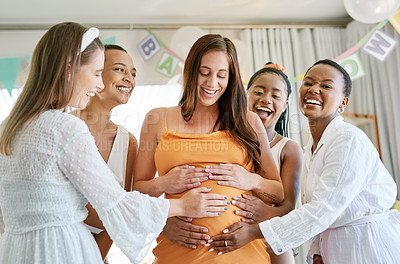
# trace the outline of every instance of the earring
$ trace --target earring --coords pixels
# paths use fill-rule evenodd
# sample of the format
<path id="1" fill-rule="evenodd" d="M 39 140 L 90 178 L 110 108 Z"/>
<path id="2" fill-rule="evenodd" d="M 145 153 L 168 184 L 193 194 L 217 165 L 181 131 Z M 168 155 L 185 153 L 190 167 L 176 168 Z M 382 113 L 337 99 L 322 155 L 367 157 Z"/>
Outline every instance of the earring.
<path id="1" fill-rule="evenodd" d="M 340 107 L 339 107 L 337 111 L 340 115 L 341 114 L 344 112 L 344 108 Z"/>

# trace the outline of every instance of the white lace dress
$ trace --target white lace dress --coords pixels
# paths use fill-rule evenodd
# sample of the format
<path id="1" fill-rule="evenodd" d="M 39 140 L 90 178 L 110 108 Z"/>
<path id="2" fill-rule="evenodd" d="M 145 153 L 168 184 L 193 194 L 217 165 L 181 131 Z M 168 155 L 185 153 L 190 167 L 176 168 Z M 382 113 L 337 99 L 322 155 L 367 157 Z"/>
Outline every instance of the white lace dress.
<path id="1" fill-rule="evenodd" d="M 149 246 L 162 230 L 167 218 L 169 206 L 169 201 L 154 198 L 134 192 L 126 193 L 115 179 L 113 174 L 99 154 L 95 145 L 94 140 L 84 122 L 73 116 L 56 110 L 50 110 L 43 113 L 28 126 L 17 133 L 12 146 L 13 155 L 9 156 L 0 155 L 0 206 L 3 220 L 0 216 L 0 227 L 4 223 L 4 233 L 0 242 L 0 263 L 43 263 L 48 264 L 61 263 L 102 263 L 100 253 L 92 236 L 82 221 L 88 216 L 85 206 L 88 201 L 93 205 L 112 239 L 134 263 L 138 263 L 145 255 Z"/>

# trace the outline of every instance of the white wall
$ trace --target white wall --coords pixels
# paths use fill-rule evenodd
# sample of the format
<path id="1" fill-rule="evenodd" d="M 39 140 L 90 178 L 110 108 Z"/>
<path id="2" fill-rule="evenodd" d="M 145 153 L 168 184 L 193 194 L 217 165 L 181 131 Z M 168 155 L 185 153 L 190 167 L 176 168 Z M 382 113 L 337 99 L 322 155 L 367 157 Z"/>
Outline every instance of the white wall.
<path id="1" fill-rule="evenodd" d="M 151 31 L 170 49 L 182 57 L 186 57 L 188 51 L 191 45 L 202 34 L 213 33 L 217 33 L 229 38 L 234 42 L 237 47 L 243 80 L 247 81 L 250 76 L 251 55 L 244 43 L 240 39 L 240 29 L 225 30 L 211 30 L 194 28 L 191 30 L 177 30 L 155 29 Z M 149 34 L 145 29 L 135 29 L 131 30 L 100 30 L 100 38 L 103 39 L 116 36 L 116 44 L 120 45 L 126 49 L 133 58 L 135 66 L 137 69 L 137 84 L 166 84 L 170 79 L 155 71 L 156 66 L 161 56 L 162 52 L 160 52 L 146 62 L 140 54 L 136 46 L 142 40 Z M 0 30 L 0 58 L 13 57 L 23 57 L 31 55 L 37 43 L 46 30 Z M 23 58 L 16 82 L 16 87 L 22 87 L 25 81 L 28 63 Z M 176 76 L 184 69 L 181 63 L 176 72 Z M 0 80 L 0 89 L 2 84 Z"/>

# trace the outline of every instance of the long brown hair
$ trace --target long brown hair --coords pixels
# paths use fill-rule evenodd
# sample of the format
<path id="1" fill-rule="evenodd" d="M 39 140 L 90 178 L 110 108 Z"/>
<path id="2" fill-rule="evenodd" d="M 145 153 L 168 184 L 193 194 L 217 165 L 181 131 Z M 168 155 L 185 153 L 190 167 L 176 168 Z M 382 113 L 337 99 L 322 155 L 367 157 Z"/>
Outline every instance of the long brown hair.
<path id="1" fill-rule="evenodd" d="M 256 134 L 247 120 L 247 106 L 246 93 L 241 79 L 236 49 L 232 41 L 217 34 L 209 34 L 201 37 L 195 42 L 190 50 L 184 65 L 183 78 L 183 92 L 182 97 L 179 103 L 181 107 L 181 113 L 185 121 L 189 121 L 192 118 L 198 98 L 197 93 L 197 85 L 201 59 L 205 53 L 211 50 L 222 51 L 226 53 L 229 64 L 229 78 L 227 88 L 221 97 L 218 101 L 219 109 L 219 116 L 214 126 L 214 130 L 225 130 L 246 150 L 247 156 L 247 162 L 253 162 L 253 171 L 257 172 L 261 172 L 261 158 L 260 145 Z"/>
<path id="2" fill-rule="evenodd" d="M 97 38 L 82 52 L 80 52 L 82 37 L 87 30 L 84 26 L 71 22 L 66 22 L 55 25 L 49 29 L 39 41 L 32 55 L 29 73 L 25 84 L 23 90 L 6 120 L 0 138 L 0 153 L 4 155 L 12 155 L 11 144 L 13 139 L 17 131 L 26 123 L 31 121 L 45 111 L 51 109 L 61 109 L 67 106 L 72 96 L 75 75 L 80 66 L 88 63 L 93 53 L 99 49 L 104 49 L 101 41 Z"/>

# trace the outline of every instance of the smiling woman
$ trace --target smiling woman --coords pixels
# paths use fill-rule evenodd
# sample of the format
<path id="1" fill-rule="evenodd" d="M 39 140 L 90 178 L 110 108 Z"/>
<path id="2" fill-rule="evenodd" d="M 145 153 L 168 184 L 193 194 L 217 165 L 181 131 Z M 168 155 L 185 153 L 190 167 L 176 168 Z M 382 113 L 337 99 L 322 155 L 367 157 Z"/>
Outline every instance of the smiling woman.
<path id="1" fill-rule="evenodd" d="M 92 135 L 94 136 L 96 145 L 103 159 L 114 173 L 118 182 L 127 191 L 131 191 L 133 179 L 133 169 L 136 157 L 137 147 L 137 139 L 122 126 L 114 124 L 110 119 L 111 112 L 116 106 L 127 103 L 135 86 L 136 69 L 130 56 L 123 48 L 117 45 L 105 45 L 105 54 L 104 69 L 102 73 L 102 77 L 104 84 L 104 89 L 93 95 L 92 100 L 87 104 L 86 108 L 72 112 L 73 115 L 77 116 L 87 124 Z M 105 258 L 109 251 L 112 244 L 112 241 L 92 206 L 88 204 L 89 215 L 85 222 L 88 226 L 90 231 L 93 233 L 103 258 Z M 112 252 L 118 251 L 114 246 Z"/>
<path id="2" fill-rule="evenodd" d="M 97 92 L 102 90 L 104 87 L 101 76 L 103 70 L 104 60 L 104 54 L 103 50 L 98 49 L 94 54 L 92 59 L 92 63 L 81 65 L 80 69 L 77 74 L 76 78 L 76 82 L 74 88 L 79 86 L 79 93 L 73 93 L 70 102 L 70 106 L 81 109 L 85 108 L 87 104 L 90 100 Z"/>
<path id="3" fill-rule="evenodd" d="M 31 68 L 24 88 L 9 116 L 0 127 L 0 227 L 4 222 L 4 235 L 0 241 L 0 263 L 33 263 L 37 264 L 66 263 L 76 263 L 97 264 L 103 262 L 97 244 L 83 223 L 88 214 L 85 205 L 90 201 L 110 235 L 132 262 L 139 262 L 153 240 L 161 231 L 168 216 L 187 215 L 194 217 L 211 217 L 221 210 L 219 206 L 224 199 L 223 195 L 207 194 L 210 190 L 203 188 L 191 191 L 182 198 L 168 201 L 149 197 L 136 192 L 126 192 L 117 182 L 113 173 L 104 161 L 86 124 L 74 116 L 62 111 L 68 106 L 75 107 L 86 106 L 88 100 L 87 94 L 101 89 L 103 85 L 100 75 L 103 64 L 103 45 L 98 37 L 98 30 L 93 28 L 88 30 L 80 24 L 68 22 L 52 26 L 39 41 L 32 56 Z"/>
<path id="4" fill-rule="evenodd" d="M 306 242 L 310 237 L 312 240 L 307 263 L 361 263 L 365 264 L 386 263 L 400 263 L 398 251 L 400 247 L 400 215 L 398 211 L 390 209 L 396 200 L 396 185 L 393 179 L 381 161 L 378 152 L 367 136 L 359 128 L 344 122 L 340 115 L 348 102 L 352 86 L 350 75 L 336 62 L 326 59 L 317 62 L 308 69 L 300 89 L 299 104 L 308 120 L 311 134 L 309 143 L 305 150 L 301 181 L 301 198 L 303 205 L 283 216 L 273 218 L 255 225 L 240 223 L 228 228 L 227 234 L 219 236 L 219 240 L 233 239 L 230 231 L 248 232 L 258 237 L 263 237 L 277 255 Z M 218 247 L 225 252 L 235 249 Z M 241 244 L 246 244 L 247 240 L 242 240 Z"/>
<path id="5" fill-rule="evenodd" d="M 220 204 L 221 213 L 215 218 L 185 220 L 193 223 L 186 222 L 180 218 L 170 218 L 163 233 L 157 240 L 158 244 L 153 252 L 156 264 L 173 263 L 179 264 L 198 263 L 218 263 L 222 264 L 239 263 L 269 263 L 269 257 L 262 240 L 253 241 L 241 249 L 229 254 L 222 255 L 205 246 L 210 236 L 221 233 L 226 227 L 242 218 L 234 213 L 235 208 L 230 201 L 233 197 L 253 191 L 266 201 L 279 203 L 283 197 L 282 185 L 272 158 L 264 128 L 256 115 L 247 111 L 245 90 L 240 76 L 236 49 L 230 40 L 219 35 L 207 34 L 198 39 L 191 48 L 185 63 L 183 77 L 183 94 L 178 106 L 161 109 L 154 109 L 149 112 L 143 124 L 135 172 L 135 189 L 153 196 L 165 194 L 165 198 L 179 198 L 191 189 L 199 187 L 210 187 L 212 192 L 226 196 L 226 200 Z M 194 230 L 196 239 L 186 239 L 187 228 Z M 159 177 L 154 176 L 158 170 Z"/>

